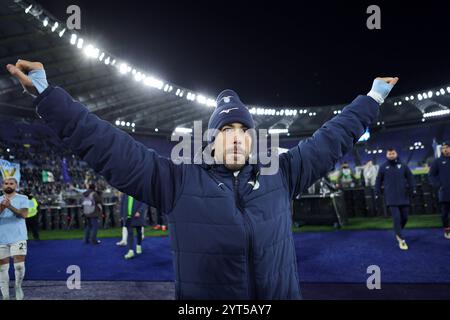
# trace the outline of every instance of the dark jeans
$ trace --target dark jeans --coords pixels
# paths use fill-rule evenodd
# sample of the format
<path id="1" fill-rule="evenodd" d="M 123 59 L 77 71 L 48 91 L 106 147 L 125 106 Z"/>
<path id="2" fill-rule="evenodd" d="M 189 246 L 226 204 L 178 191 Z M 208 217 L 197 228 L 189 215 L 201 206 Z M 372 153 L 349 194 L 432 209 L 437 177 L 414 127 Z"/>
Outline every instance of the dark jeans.
<path id="1" fill-rule="evenodd" d="M 31 231 L 33 236 L 34 241 L 35 240 L 39 240 L 39 224 L 38 215 L 36 215 L 30 218 L 26 218 L 26 221 L 27 229 Z"/>
<path id="2" fill-rule="evenodd" d="M 390 210 L 393 220 L 394 224 L 394 228 L 396 235 L 402 239 L 403 239 L 402 232 L 402 230 L 405 226 L 408 220 L 409 208 L 409 206 L 389 206 L 388 209 Z"/>
<path id="3" fill-rule="evenodd" d="M 97 242 L 98 219 L 99 218 L 86 218 L 85 235 L 85 242 L 88 243 L 90 242 L 95 243 Z"/>
<path id="4" fill-rule="evenodd" d="M 447 229 L 448 227 L 449 229 L 449 218 L 450 206 L 450 202 L 443 202 L 441 203 L 441 207 L 442 219 L 443 227 Z"/>
<path id="5" fill-rule="evenodd" d="M 132 218 L 127 218 L 126 222 L 126 226 L 128 231 L 128 235 L 127 240 L 128 249 L 131 250 L 133 249 L 134 241 L 134 233 L 133 228 L 136 229 L 137 233 L 137 245 L 141 245 L 142 241 L 142 226 L 137 226 L 133 227 L 132 224 Z"/>

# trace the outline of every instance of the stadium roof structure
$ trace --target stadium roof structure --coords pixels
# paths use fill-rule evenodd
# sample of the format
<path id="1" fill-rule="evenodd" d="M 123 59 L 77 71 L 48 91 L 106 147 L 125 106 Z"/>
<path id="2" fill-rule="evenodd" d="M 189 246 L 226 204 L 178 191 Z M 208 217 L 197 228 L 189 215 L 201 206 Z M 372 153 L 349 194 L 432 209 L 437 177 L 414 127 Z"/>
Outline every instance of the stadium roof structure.
<path id="1" fill-rule="evenodd" d="M 0 117 L 24 119 L 28 121 L 36 121 L 37 116 L 33 107 L 31 97 L 23 93 L 18 82 L 8 74 L 5 67 L 7 63 L 15 63 L 18 58 L 43 62 L 50 83 L 64 88 L 76 99 L 88 107 L 93 113 L 131 133 L 146 135 L 157 135 L 170 136 L 176 128 L 192 128 L 194 120 L 202 120 L 204 130 L 215 105 L 214 99 L 167 81 L 153 77 L 150 70 L 140 70 L 138 66 L 131 66 L 126 63 L 125 57 L 118 57 L 91 44 L 81 33 L 67 28 L 64 22 L 58 21 L 37 2 L 21 0 L 0 0 L 0 93 Z M 450 118 L 450 83 L 438 88 L 430 88 L 405 95 L 389 98 L 381 108 L 380 117 L 374 126 L 399 126 L 416 124 L 433 119 L 446 120 Z M 342 110 L 343 105 L 316 106 L 256 106 L 246 101 L 258 128 L 267 129 L 286 135 L 297 136 L 307 136 Z"/>

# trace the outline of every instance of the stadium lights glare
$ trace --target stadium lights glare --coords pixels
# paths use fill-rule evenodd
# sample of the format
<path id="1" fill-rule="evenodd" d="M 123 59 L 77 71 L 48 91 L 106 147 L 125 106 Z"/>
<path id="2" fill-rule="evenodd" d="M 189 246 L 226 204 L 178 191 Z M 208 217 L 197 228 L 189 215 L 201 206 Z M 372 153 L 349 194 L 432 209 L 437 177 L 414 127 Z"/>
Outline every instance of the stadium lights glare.
<path id="1" fill-rule="evenodd" d="M 130 122 L 126 122 L 126 126 L 129 127 L 130 127 L 131 123 L 130 125 Z"/>
<path id="2" fill-rule="evenodd" d="M 122 63 L 119 67 L 119 72 L 122 74 L 126 74 L 128 71 L 128 65 L 126 63 Z"/>
<path id="3" fill-rule="evenodd" d="M 120 121 L 118 120 L 115 121 L 116 126 L 119 126 L 120 125 Z"/>
<path id="4" fill-rule="evenodd" d="M 450 92 L 450 87 L 447 87 L 446 89 L 449 94 Z"/>
<path id="5" fill-rule="evenodd" d="M 450 114 L 450 110 L 446 109 L 448 110 L 440 110 L 432 112 L 424 113 L 423 116 L 425 118 L 433 117 L 444 116 Z"/>
<path id="6" fill-rule="evenodd" d="M 25 10 L 25 13 L 28 14 L 33 6 L 34 5 L 32 5 L 28 6 Z"/>
<path id="7" fill-rule="evenodd" d="M 190 128 L 177 127 L 176 129 L 175 127 L 175 132 L 180 133 L 192 133 L 193 130 Z"/>
<path id="8" fill-rule="evenodd" d="M 110 63 L 110 57 L 108 56 L 105 60 L 105 62 L 104 60 L 105 65 L 109 65 Z"/>
<path id="9" fill-rule="evenodd" d="M 443 96 L 445 94 L 445 90 L 442 88 L 441 87 L 440 92 Z"/>
<path id="10" fill-rule="evenodd" d="M 84 52 L 86 55 L 88 57 L 97 59 L 99 55 L 99 49 L 90 44 L 84 49 Z"/>
<path id="11" fill-rule="evenodd" d="M 47 16 L 43 21 L 43 26 L 46 27 L 48 26 L 49 22 L 49 20 Z"/>
<path id="12" fill-rule="evenodd" d="M 153 77 L 145 77 L 144 82 L 145 85 L 156 88 L 160 90 L 163 88 L 164 84 L 164 82 Z"/>
<path id="13" fill-rule="evenodd" d="M 141 72 L 137 72 L 135 75 L 135 77 L 134 77 L 137 82 L 138 82 L 142 81 L 143 77 L 143 76 Z"/>
<path id="14" fill-rule="evenodd" d="M 62 29 L 59 33 L 59 37 L 63 37 L 64 34 L 66 30 L 66 28 Z"/>
<path id="15" fill-rule="evenodd" d="M 116 63 L 116 60 L 114 59 L 111 64 L 113 67 Z"/>
<path id="16" fill-rule="evenodd" d="M 103 51 L 99 57 L 99 61 L 102 61 L 104 58 L 105 57 L 105 53 Z"/>
<path id="17" fill-rule="evenodd" d="M 269 129 L 268 132 L 270 134 L 287 134 L 289 132 L 288 129 Z"/>
<path id="18" fill-rule="evenodd" d="M 421 94 L 417 94 L 419 95 L 417 96 L 419 101 L 421 101 L 423 98 Z"/>
<path id="19" fill-rule="evenodd" d="M 55 32 L 56 28 L 57 29 L 59 25 L 58 21 L 57 23 L 56 21 L 51 29 L 52 32 Z"/>
<path id="20" fill-rule="evenodd" d="M 155 128 L 155 132 L 158 132 L 159 131 L 158 128 Z"/>
<path id="21" fill-rule="evenodd" d="M 83 48 L 83 44 L 84 42 L 83 38 L 79 38 L 77 43 L 77 47 L 78 49 L 82 49 Z"/>
<path id="22" fill-rule="evenodd" d="M 75 45 L 77 41 L 77 36 L 76 34 L 72 34 L 71 36 L 70 43 L 73 45 Z"/>
<path id="23" fill-rule="evenodd" d="M 121 125 L 124 126 L 125 126 L 125 121 L 121 121 Z"/>
<path id="24" fill-rule="evenodd" d="M 133 128 L 137 125 L 135 123 L 131 123 L 131 127 L 133 127 Z"/>

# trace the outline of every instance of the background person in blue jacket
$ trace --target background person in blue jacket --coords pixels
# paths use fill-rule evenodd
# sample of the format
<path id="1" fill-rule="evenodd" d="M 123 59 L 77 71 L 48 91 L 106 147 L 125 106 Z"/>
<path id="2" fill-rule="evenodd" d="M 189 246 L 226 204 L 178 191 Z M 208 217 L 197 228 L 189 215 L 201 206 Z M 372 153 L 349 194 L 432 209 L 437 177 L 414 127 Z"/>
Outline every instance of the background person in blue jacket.
<path id="1" fill-rule="evenodd" d="M 332 169 L 340 158 L 351 149 L 378 114 L 379 108 L 399 78 L 376 78 L 368 95 L 359 96 L 337 116 L 329 121 L 310 138 L 303 141 L 289 151 L 278 156 L 279 170 L 271 175 L 261 174 L 261 166 L 248 164 L 252 140 L 248 129 L 255 127 L 252 116 L 234 91 L 226 90 L 217 97 L 217 106 L 209 120 L 208 129 L 217 129 L 216 135 L 210 137 L 215 164 L 175 164 L 171 159 L 163 158 L 108 122 L 101 120 L 61 88 L 48 85 L 42 64 L 19 60 L 16 64 L 6 66 L 10 73 L 17 78 L 28 92 L 38 95 L 34 102 L 38 113 L 72 151 L 76 153 L 113 186 L 138 200 L 158 208 L 168 219 L 175 278 L 176 299 L 301 299 L 297 261 L 292 231 L 291 200 Z"/>
<path id="2" fill-rule="evenodd" d="M 450 205 L 450 142 L 447 141 L 442 143 L 441 149 L 442 153 L 440 157 L 434 160 L 430 168 L 429 177 L 430 181 L 435 187 L 439 189 L 439 202 L 441 206 L 442 216 L 442 221 L 444 229 L 444 234 L 445 238 L 450 239 L 449 217 Z"/>
<path id="3" fill-rule="evenodd" d="M 391 148 L 387 150 L 386 156 L 387 161 L 380 166 L 376 181 L 376 187 L 375 187 L 377 195 L 381 195 L 382 191 L 382 186 L 384 186 L 384 200 L 386 205 L 390 211 L 393 219 L 395 233 L 400 249 L 405 250 L 409 250 L 401 230 L 407 225 L 410 203 L 410 192 L 415 193 L 415 181 L 412 173 L 408 166 L 400 161 L 397 153 L 395 149 Z"/>
<path id="4" fill-rule="evenodd" d="M 127 229 L 127 239 L 128 251 L 124 258 L 129 259 L 133 258 L 135 255 L 133 247 L 134 243 L 134 235 L 133 228 L 135 228 L 137 233 L 137 237 L 136 254 L 142 254 L 142 249 L 141 245 L 142 241 L 142 229 L 145 224 L 145 213 L 148 207 L 147 205 L 135 199 L 131 196 L 123 194 L 121 200 L 121 215 Z"/>

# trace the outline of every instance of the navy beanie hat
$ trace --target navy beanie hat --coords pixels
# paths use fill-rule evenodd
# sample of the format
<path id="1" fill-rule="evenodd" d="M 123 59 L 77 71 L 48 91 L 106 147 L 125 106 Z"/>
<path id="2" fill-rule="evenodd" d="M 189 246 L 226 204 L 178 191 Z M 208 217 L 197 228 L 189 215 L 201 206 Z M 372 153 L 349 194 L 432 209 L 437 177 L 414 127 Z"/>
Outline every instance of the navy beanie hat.
<path id="1" fill-rule="evenodd" d="M 215 129 L 219 130 L 225 125 L 237 122 L 242 124 L 246 127 L 250 129 L 255 127 L 253 119 L 248 109 L 241 101 L 237 93 L 232 90 L 227 89 L 221 92 L 217 98 L 216 102 L 217 106 L 210 118 L 208 125 L 208 129 Z M 208 141 L 211 142 L 213 141 L 212 131 L 210 131 L 208 135 Z"/>

